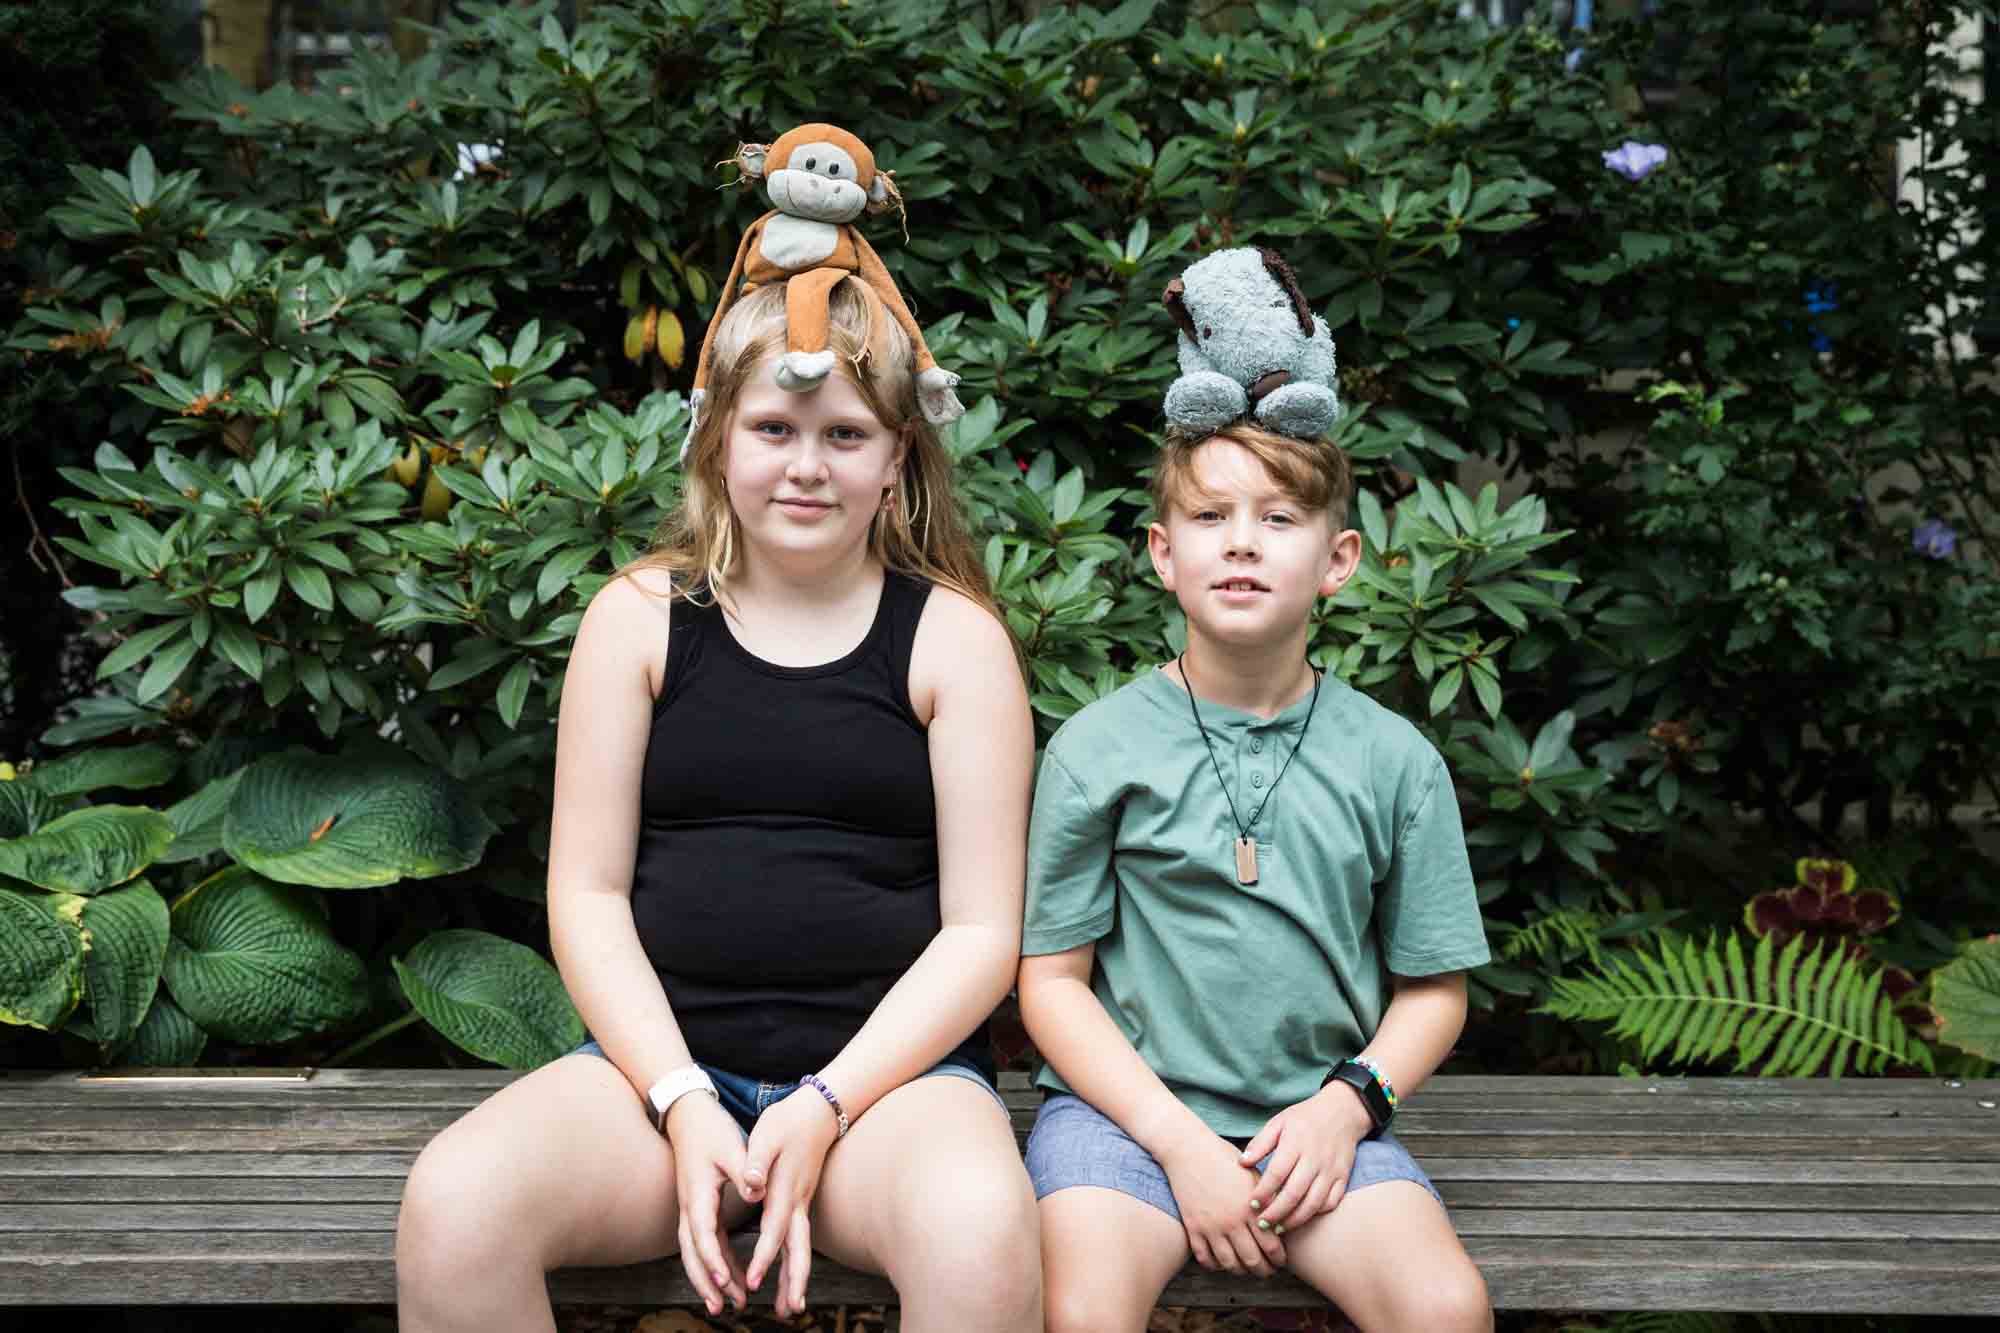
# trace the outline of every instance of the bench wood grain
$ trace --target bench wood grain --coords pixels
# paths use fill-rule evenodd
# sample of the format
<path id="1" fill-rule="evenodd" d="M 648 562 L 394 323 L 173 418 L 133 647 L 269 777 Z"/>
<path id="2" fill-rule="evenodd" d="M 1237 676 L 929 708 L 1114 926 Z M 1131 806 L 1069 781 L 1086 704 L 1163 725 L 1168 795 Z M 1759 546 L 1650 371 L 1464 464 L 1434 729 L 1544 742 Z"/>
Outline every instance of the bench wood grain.
<path id="1" fill-rule="evenodd" d="M 1398 1119 L 1399 1134 L 1429 1169 L 1499 1307 L 2000 1315 L 2000 1082 L 1438 1077 Z M 392 1303 L 396 1205 L 410 1164 L 430 1137 L 513 1076 L 501 1071 L 331 1071 L 288 1082 L 270 1076 L 92 1081 L 72 1072 L 0 1075 L 0 1305 Z M 686 1304 L 693 1298 L 675 1260 L 622 1268 L 557 1272 L 549 1281 L 557 1301 Z M 1168 1288 L 1163 1303 L 1209 1307 L 1320 1305 L 1319 1297 L 1290 1278 L 1260 1282 L 1188 1269 Z M 816 1303 L 891 1301 L 886 1282 L 820 1261 L 813 1272 Z M 1040 1097 L 1015 1075 L 1002 1087 L 1023 1137 Z"/>

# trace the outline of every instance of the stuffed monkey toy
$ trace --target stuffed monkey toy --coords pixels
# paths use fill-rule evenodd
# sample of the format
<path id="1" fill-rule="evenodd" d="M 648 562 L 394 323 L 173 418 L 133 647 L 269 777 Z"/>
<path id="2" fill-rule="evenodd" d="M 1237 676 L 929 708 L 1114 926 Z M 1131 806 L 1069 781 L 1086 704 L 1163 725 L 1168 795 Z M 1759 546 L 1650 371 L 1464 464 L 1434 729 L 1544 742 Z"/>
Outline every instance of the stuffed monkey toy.
<path id="1" fill-rule="evenodd" d="M 830 124 L 810 123 L 789 130 L 771 145 L 741 145 L 735 159 L 746 181 L 761 179 L 773 208 L 746 229 L 704 340 L 697 366 L 691 403 L 690 441 L 705 398 L 714 330 L 740 293 L 770 282 L 787 282 L 787 347 L 775 374 L 780 386 L 795 393 L 815 390 L 832 370 L 836 355 L 829 345 L 829 294 L 842 278 L 858 277 L 871 297 L 871 306 L 885 310 L 905 331 L 915 347 L 918 403 L 927 420 L 942 426 L 965 412 L 954 392 L 959 376 L 937 366 L 893 279 L 863 235 L 851 224 L 865 212 L 899 208 L 901 201 L 888 172 L 877 169 L 871 149 L 854 134 Z"/>

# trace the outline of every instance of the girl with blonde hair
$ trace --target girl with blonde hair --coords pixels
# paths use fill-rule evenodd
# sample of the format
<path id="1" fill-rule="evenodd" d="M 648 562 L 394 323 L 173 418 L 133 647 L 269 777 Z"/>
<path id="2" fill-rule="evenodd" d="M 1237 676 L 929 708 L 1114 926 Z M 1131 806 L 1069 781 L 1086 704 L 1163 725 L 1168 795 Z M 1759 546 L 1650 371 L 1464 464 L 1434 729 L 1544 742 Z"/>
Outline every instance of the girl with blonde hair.
<path id="1" fill-rule="evenodd" d="M 775 1270 L 778 1312 L 803 1310 L 813 1250 L 894 1281 L 909 1329 L 1024 1333 L 1042 1328 L 1036 1205 L 991 1077 L 984 1026 L 1018 964 L 1033 737 L 1021 676 L 951 492 L 949 457 L 917 410 L 910 341 L 859 283 L 842 282 L 831 304 L 839 371 L 810 393 L 787 392 L 773 374 L 786 343 L 784 285 L 749 292 L 717 326 L 708 398 L 687 455 L 682 503 L 657 546 L 596 595 L 578 631 L 561 699 L 547 898 L 552 952 L 593 1039 L 578 1051 L 515 1081 L 433 1140 L 411 1172 L 398 1225 L 399 1316 L 405 1333 L 553 1329 L 544 1273 L 558 1267 L 630 1263 L 675 1253 L 711 1314 L 744 1302 Z M 754 1250 L 744 1264 L 725 1233 L 761 1207 Z"/>

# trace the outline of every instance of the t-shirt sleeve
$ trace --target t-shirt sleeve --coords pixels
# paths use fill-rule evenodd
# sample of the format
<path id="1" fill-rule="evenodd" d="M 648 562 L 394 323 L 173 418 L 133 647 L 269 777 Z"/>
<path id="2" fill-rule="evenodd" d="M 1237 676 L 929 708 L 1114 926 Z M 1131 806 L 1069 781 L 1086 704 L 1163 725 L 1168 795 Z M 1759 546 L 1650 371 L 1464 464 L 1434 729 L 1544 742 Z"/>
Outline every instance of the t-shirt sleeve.
<path id="1" fill-rule="evenodd" d="M 1063 952 L 1109 934 L 1115 916 L 1115 879 L 1113 869 L 1114 811 L 1094 806 L 1081 783 L 1051 748 L 1045 754 L 1035 793 L 1029 836 L 1027 897 L 1022 952 L 1031 956 Z"/>
<path id="2" fill-rule="evenodd" d="M 1490 958 L 1451 777 L 1441 757 L 1432 752 L 1428 766 L 1419 765 L 1404 788 L 1410 795 L 1395 842 L 1391 868 L 1379 894 L 1376 916 L 1378 937 L 1388 969 L 1398 975 L 1419 977 L 1466 969 L 1486 963 Z"/>

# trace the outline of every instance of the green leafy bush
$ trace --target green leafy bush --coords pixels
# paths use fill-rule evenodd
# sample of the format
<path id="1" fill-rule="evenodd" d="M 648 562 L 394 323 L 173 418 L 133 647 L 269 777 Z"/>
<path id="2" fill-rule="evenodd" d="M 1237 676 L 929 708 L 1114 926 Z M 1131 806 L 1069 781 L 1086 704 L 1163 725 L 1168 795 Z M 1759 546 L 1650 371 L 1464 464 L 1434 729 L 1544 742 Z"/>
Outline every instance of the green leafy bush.
<path id="1" fill-rule="evenodd" d="M 580 607 L 674 502 L 686 359 L 757 202 L 715 168 L 734 146 L 828 114 L 868 139 L 910 203 L 910 235 L 875 238 L 974 409 L 947 434 L 989 573 L 1025 655 L 1042 732 L 1180 645 L 1182 626 L 1144 559 L 1142 479 L 1173 354 L 1161 288 L 1204 250 L 1256 240 L 1284 250 L 1336 330 L 1365 564 L 1313 631 L 1315 656 L 1420 722 L 1453 762 L 1485 902 L 1509 955 L 1474 978 L 1480 1003 L 1539 1001 L 1590 940 L 1641 934 L 1701 906 L 1730 921 L 1741 900 L 1680 887 L 1662 854 L 1732 838 L 1739 809 L 1831 837 L 1845 808 L 1916 796 L 1933 818 L 1991 779 L 1995 593 L 1975 526 L 1994 399 L 1947 328 L 1918 345 L 1931 310 L 1963 309 L 1966 279 L 1935 242 L 1973 207 L 1968 167 L 1929 166 L 1945 220 L 1900 211 L 1875 185 L 1882 148 L 1943 105 L 1919 98 L 1937 59 L 1923 43 L 1952 5 L 1892 46 L 1855 27 L 1683 6 L 1579 40 L 1532 25 L 1497 31 L 1433 0 L 1239 6 L 1220 16 L 1167 1 L 1011 9 L 649 2 L 593 5 L 593 20 L 566 32 L 541 7 L 467 5 L 413 64 L 363 52 L 311 91 L 251 92 L 209 72 L 166 90 L 184 129 L 169 171 L 146 149 L 76 170 L 77 194 L 51 216 L 69 242 L 9 339 L 18 354 L 59 361 L 114 408 L 92 465 L 69 468 L 63 545 L 91 570 L 68 595 L 103 642 L 102 685 L 45 742 L 146 739 L 203 757 L 205 782 L 237 772 L 275 737 L 344 757 L 387 743 L 464 790 L 498 829 L 480 862 L 398 895 L 332 894 L 334 926 L 380 991 L 433 932 L 472 926 L 536 945 L 554 698 Z M 1629 136 L 1670 143 L 1667 166 L 1636 182 L 1607 170 L 1603 154 Z M 1645 101 L 1667 24 L 1688 35 L 1673 104 Z M 1531 473 L 1530 493 L 1456 483 L 1469 464 Z M 1763 138 L 1718 132 L 1749 100 L 1777 108 Z M 1921 518 L 1963 535 L 1948 559 L 1911 548 Z M 212 842 L 191 851 L 174 875 L 194 882 L 221 864 Z M 1804 69 L 1809 83 L 1776 99 L 1771 80 Z M 1990 916 L 1991 874 L 1964 891 Z M 1682 388 L 1634 391 L 1667 370 Z"/>

